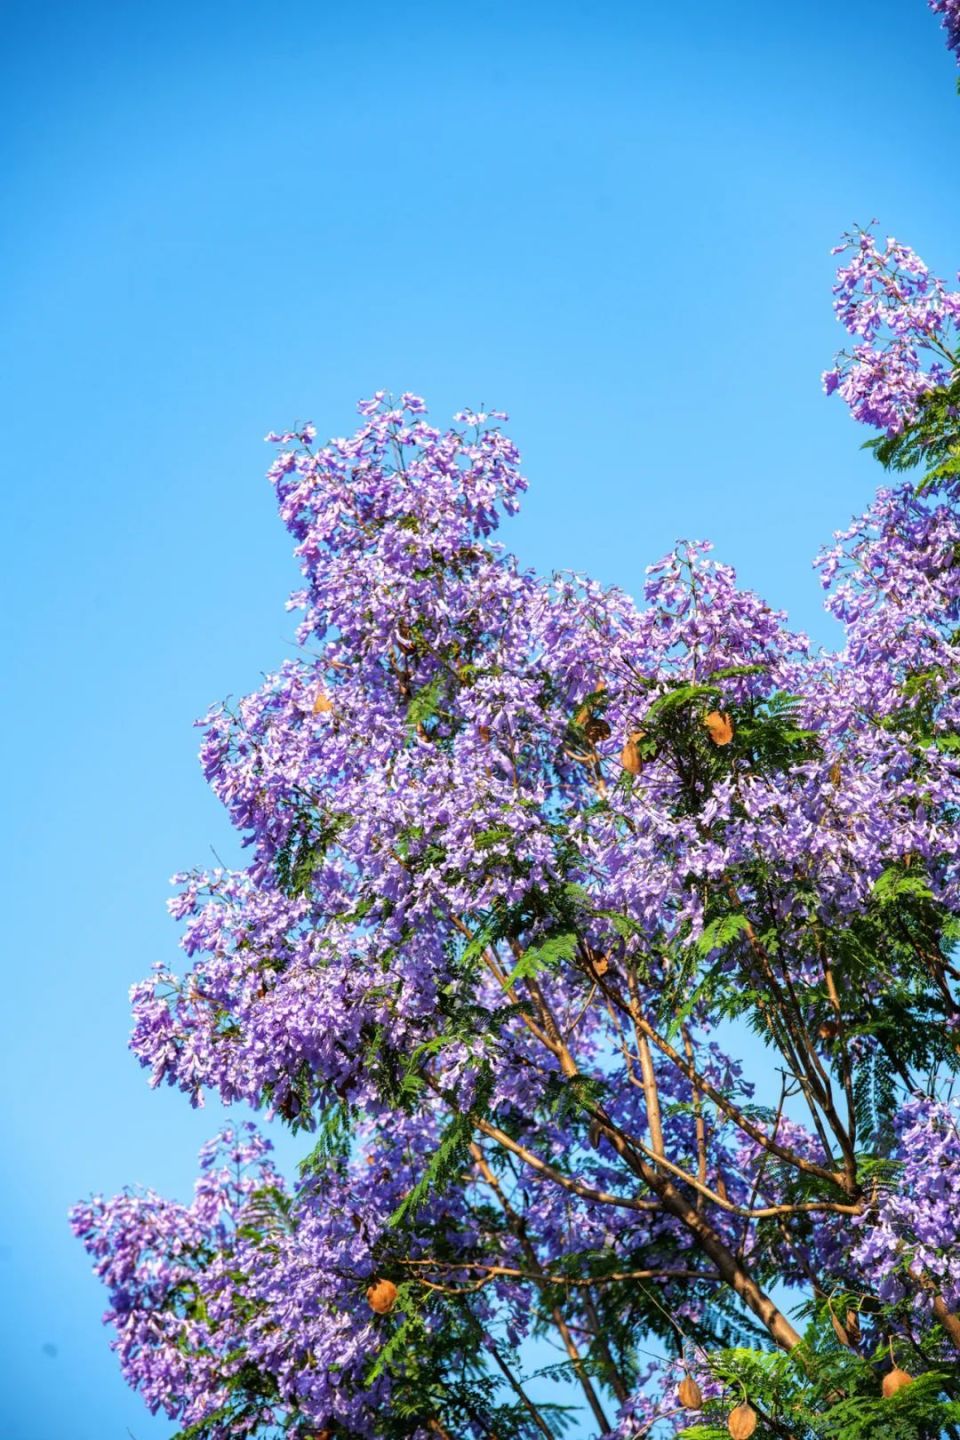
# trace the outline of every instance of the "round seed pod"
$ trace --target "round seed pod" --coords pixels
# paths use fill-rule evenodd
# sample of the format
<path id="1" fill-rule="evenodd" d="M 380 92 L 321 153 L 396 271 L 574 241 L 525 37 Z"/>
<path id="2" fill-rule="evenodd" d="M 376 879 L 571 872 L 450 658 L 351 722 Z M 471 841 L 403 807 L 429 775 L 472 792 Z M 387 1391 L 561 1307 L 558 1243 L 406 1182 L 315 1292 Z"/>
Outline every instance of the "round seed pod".
<path id="1" fill-rule="evenodd" d="M 698 1410 L 702 1407 L 703 1399 L 701 1390 L 697 1382 L 687 1374 L 679 1384 L 677 1388 L 677 1397 L 680 1404 L 688 1410 Z"/>
<path id="2" fill-rule="evenodd" d="M 895 1367 L 883 1377 L 882 1386 L 882 1395 L 886 1398 L 893 1396 L 913 1381 L 913 1377 L 907 1372 L 899 1368 Z"/>
<path id="3" fill-rule="evenodd" d="M 819 1038 L 825 1042 L 829 1043 L 836 1039 L 839 1029 L 837 1022 L 833 1020 L 826 1020 L 819 1026 L 818 1031 Z"/>
<path id="4" fill-rule="evenodd" d="M 393 1308 L 396 1302 L 398 1292 L 395 1284 L 387 1279 L 379 1279 L 367 1289 L 366 1297 L 371 1309 L 377 1314 L 382 1315 L 388 1314 Z"/>
<path id="5" fill-rule="evenodd" d="M 733 721 L 727 712 L 711 711 L 704 717 L 704 724 L 713 743 L 719 746 L 725 746 L 731 743 L 734 735 Z"/>
<path id="6" fill-rule="evenodd" d="M 758 1417 L 754 1409 L 748 1403 L 744 1402 L 734 1408 L 727 1419 L 727 1429 L 733 1440 L 749 1440 L 757 1427 Z"/>
<path id="7" fill-rule="evenodd" d="M 611 733 L 611 728 L 608 722 L 600 717 L 591 717 L 583 726 L 587 738 L 592 743 L 608 738 Z"/>

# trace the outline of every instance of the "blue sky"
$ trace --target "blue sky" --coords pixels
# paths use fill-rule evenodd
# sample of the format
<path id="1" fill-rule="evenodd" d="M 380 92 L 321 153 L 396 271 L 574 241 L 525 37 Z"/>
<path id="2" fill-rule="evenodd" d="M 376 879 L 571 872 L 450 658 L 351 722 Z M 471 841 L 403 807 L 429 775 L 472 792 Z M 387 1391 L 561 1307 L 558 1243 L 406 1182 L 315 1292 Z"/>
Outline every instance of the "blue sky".
<path id="1" fill-rule="evenodd" d="M 743 577 L 823 642 L 832 637 L 808 563 L 818 544 L 864 502 L 877 478 L 840 403 L 823 400 L 818 379 L 840 338 L 830 311 L 831 244 L 846 225 L 875 217 L 945 273 L 960 265 L 960 196 L 952 162 L 960 136 L 953 66 L 923 0 L 635 3 L 328 4 L 322 3 L 23 3 L 7 0 L 0 82 L 0 331 L 5 484 L 3 754 L 6 760 L 4 1086 L 0 1431 L 6 1440 L 150 1440 L 171 1433 L 125 1391 L 97 1321 L 104 1300 L 63 1217 L 73 1198 L 135 1180 L 186 1196 L 199 1143 L 217 1122 L 172 1094 L 151 1094 L 126 1050 L 128 985 L 176 950 L 165 880 L 176 869 L 236 851 L 198 772 L 192 719 L 223 694 L 245 692 L 290 650 L 283 600 L 296 577 L 263 474 L 266 430 L 313 417 L 323 434 L 349 430 L 355 400 L 379 387 L 423 392 L 438 422 L 464 403 L 506 407 L 525 455 L 531 495 L 505 538 L 529 564 L 583 570 L 630 589 L 677 536 L 710 536 Z"/>

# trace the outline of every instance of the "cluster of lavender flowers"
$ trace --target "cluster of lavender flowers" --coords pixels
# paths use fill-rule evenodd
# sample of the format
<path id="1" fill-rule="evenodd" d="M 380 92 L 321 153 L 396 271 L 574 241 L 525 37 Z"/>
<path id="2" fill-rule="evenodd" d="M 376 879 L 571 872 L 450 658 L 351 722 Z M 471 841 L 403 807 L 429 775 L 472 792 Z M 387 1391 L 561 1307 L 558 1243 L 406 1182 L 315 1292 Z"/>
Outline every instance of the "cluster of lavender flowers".
<path id="1" fill-rule="evenodd" d="M 930 389 L 943 384 L 957 367 L 960 324 L 960 291 L 951 290 L 931 272 L 911 248 L 889 237 L 882 248 L 869 229 L 848 234 L 832 253 L 850 256 L 839 269 L 834 289 L 836 315 L 856 342 L 849 354 L 842 353 L 822 378 L 827 395 L 838 391 L 857 420 L 893 435 L 915 416 L 919 398 Z"/>
<path id="2" fill-rule="evenodd" d="M 931 10 L 942 17 L 942 27 L 946 33 L 947 46 L 957 55 L 958 64 L 960 62 L 960 0 L 929 0 Z"/>

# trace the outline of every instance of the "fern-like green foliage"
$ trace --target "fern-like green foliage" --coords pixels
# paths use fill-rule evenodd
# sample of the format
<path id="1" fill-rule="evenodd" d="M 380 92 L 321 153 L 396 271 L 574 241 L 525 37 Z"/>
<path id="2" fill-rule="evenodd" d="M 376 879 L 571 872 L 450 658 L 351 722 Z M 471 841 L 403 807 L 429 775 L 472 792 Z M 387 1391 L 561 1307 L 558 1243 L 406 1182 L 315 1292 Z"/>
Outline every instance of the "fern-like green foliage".
<path id="1" fill-rule="evenodd" d="M 895 434 L 881 436 L 866 442 L 865 448 L 870 449 L 885 468 L 899 473 L 924 466 L 924 474 L 918 485 L 920 493 L 936 484 L 960 478 L 960 372 L 945 385 L 931 389 L 920 397 L 915 419 Z"/>

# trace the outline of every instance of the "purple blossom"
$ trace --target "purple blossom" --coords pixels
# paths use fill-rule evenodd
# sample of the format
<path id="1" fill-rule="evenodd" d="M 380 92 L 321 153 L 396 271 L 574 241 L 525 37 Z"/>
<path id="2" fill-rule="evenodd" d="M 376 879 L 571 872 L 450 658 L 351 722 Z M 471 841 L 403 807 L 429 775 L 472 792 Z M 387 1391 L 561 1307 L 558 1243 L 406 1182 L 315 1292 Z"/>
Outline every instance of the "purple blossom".
<path id="1" fill-rule="evenodd" d="M 960 0 L 928 0 L 931 10 L 942 17 L 941 25 L 946 35 L 946 41 L 949 49 L 953 51 L 960 64 Z"/>
<path id="2" fill-rule="evenodd" d="M 908 247 L 889 237 L 882 249 L 869 229 L 848 234 L 832 253 L 849 255 L 848 262 L 839 268 L 834 288 L 834 309 L 840 321 L 857 342 L 850 353 L 842 352 L 833 368 L 824 373 L 823 384 L 828 396 L 838 390 L 856 420 L 894 434 L 915 416 L 918 399 L 932 387 L 945 383 L 957 366 L 957 332 L 960 321 L 960 295 L 931 274 L 920 258 Z"/>

